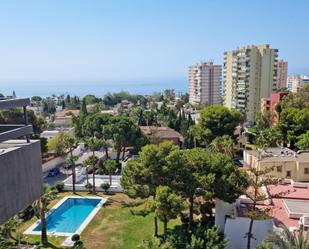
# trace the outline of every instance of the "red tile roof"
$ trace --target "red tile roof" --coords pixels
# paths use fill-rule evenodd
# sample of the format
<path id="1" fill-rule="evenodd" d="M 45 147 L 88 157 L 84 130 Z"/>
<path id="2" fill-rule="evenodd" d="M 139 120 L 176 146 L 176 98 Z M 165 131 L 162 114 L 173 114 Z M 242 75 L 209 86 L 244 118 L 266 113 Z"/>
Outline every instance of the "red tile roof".
<path id="1" fill-rule="evenodd" d="M 289 218 L 283 202 L 286 199 L 309 200 L 309 189 L 307 188 L 296 188 L 289 184 L 283 184 L 285 185 L 281 185 L 269 186 L 270 191 L 271 195 L 278 195 L 277 197 L 273 199 L 273 204 L 266 207 L 270 208 L 269 216 L 273 217 L 273 218 L 276 225 L 282 224 L 286 226 L 288 228 L 293 226 L 298 227 L 299 227 L 298 219 Z M 264 206 L 260 206 L 261 208 L 266 206 L 262 205 Z"/>

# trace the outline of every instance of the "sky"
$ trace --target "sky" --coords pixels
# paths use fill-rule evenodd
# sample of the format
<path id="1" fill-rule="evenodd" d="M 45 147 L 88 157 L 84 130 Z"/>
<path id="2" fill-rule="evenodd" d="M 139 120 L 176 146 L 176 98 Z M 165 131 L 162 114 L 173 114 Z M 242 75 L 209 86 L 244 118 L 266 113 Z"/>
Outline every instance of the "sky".
<path id="1" fill-rule="evenodd" d="M 0 85 L 10 81 L 42 81 L 121 79 L 166 78 L 186 78 L 188 65 L 212 59 L 216 63 L 222 64 L 224 52 L 248 44 L 270 43 L 271 47 L 279 49 L 279 58 L 289 61 L 289 73 L 309 73 L 309 31 L 309 21 L 308 17 L 309 1 L 304 0 L 160 0 L 0 0 Z"/>

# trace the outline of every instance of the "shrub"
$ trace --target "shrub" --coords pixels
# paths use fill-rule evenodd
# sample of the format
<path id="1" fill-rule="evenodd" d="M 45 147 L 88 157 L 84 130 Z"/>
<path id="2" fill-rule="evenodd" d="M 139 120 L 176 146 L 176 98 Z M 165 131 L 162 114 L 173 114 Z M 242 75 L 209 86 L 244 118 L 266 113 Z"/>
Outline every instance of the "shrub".
<path id="1" fill-rule="evenodd" d="M 76 249 L 85 249 L 85 246 L 84 248 L 83 243 L 80 239 L 80 235 L 78 234 L 74 234 L 71 238 L 71 240 L 75 242 L 73 248 Z"/>
<path id="2" fill-rule="evenodd" d="M 73 234 L 71 238 L 72 241 L 76 242 L 80 240 L 80 235 L 78 234 Z"/>
<path id="3" fill-rule="evenodd" d="M 91 183 L 86 183 L 84 186 L 90 193 L 92 189 L 92 184 Z"/>
<path id="4" fill-rule="evenodd" d="M 60 181 L 55 184 L 55 188 L 56 188 L 58 192 L 63 192 L 64 190 L 64 183 Z"/>
<path id="5" fill-rule="evenodd" d="M 106 192 L 104 193 L 108 193 L 109 187 L 110 189 L 110 184 L 108 183 L 102 183 L 100 187 Z"/>
<path id="6" fill-rule="evenodd" d="M 34 216 L 35 212 L 32 206 L 28 206 L 27 208 L 18 213 L 18 218 L 19 218 L 25 221 L 29 220 Z"/>

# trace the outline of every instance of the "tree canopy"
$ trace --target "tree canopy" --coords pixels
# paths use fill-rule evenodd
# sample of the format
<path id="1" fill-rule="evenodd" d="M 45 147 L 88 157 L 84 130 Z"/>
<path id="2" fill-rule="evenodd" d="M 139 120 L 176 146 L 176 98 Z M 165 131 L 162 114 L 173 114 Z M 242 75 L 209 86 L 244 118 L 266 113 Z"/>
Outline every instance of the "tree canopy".
<path id="1" fill-rule="evenodd" d="M 227 135 L 234 138 L 234 133 L 236 126 L 240 124 L 241 118 L 241 113 L 235 110 L 231 110 L 226 107 L 222 106 L 209 106 L 211 107 L 204 108 L 201 112 L 200 119 L 198 125 L 197 131 L 200 130 L 197 137 L 199 141 L 200 139 L 200 144 L 208 144 L 215 138 L 219 136 Z"/>

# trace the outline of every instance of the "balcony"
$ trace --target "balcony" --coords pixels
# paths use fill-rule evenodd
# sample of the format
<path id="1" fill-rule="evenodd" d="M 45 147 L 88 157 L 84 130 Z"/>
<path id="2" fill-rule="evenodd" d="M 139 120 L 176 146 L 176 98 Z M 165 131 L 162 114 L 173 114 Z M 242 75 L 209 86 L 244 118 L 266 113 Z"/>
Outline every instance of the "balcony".
<path id="1" fill-rule="evenodd" d="M 42 193 L 42 168 L 40 142 L 37 140 L 30 140 L 30 136 L 33 132 L 32 126 L 28 124 L 26 106 L 30 104 L 30 99 L 11 99 L 9 100 L 0 100 L 0 109 L 6 109 L 23 107 L 24 116 L 24 124 L 0 124 L 0 182 L 1 186 L 0 197 L 0 224 L 1 224 L 28 206 L 32 204 L 32 202 L 40 197 Z"/>

